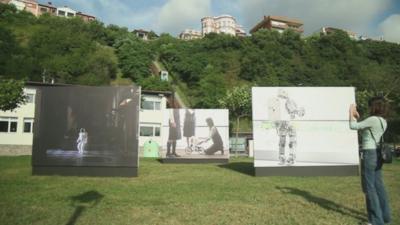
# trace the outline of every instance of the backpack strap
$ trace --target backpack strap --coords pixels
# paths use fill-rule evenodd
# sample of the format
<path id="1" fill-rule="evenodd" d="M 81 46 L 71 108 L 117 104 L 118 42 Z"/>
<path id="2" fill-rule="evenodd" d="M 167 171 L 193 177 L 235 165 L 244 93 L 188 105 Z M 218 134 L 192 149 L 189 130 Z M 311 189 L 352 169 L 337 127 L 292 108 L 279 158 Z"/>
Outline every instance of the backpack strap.
<path id="1" fill-rule="evenodd" d="M 380 140 L 380 141 L 381 146 L 384 142 L 383 135 L 385 131 L 384 127 L 383 126 L 382 120 L 378 117 L 377 117 L 380 123 L 382 128 L 382 132 L 383 132 L 381 137 Z M 371 130 L 371 128 L 368 128 L 369 131 L 377 147 L 378 147 L 378 145 L 377 141 L 374 136 Z"/>
<path id="2" fill-rule="evenodd" d="M 380 118 L 379 116 L 378 119 L 380 122 L 382 129 L 382 133 L 383 131 L 381 138 L 381 140 L 380 140 L 382 144 L 384 141 L 384 136 L 385 130 L 381 119 Z"/>
<path id="3" fill-rule="evenodd" d="M 370 128 L 368 128 L 369 131 L 375 143 L 376 147 L 378 147 L 378 145 L 376 140 Z"/>

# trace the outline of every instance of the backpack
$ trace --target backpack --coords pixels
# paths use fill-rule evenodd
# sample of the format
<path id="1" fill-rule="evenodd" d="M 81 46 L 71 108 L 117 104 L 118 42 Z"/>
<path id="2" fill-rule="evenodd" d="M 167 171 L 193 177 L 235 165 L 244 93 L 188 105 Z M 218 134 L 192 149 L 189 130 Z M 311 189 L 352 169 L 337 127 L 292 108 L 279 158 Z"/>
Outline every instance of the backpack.
<path id="1" fill-rule="evenodd" d="M 372 137 L 374 140 L 377 147 L 376 149 L 378 158 L 379 164 L 388 163 L 392 163 L 392 153 L 394 149 L 393 146 L 390 145 L 384 142 L 384 134 L 385 130 L 384 129 L 383 124 L 380 118 L 378 118 L 380 122 L 383 132 L 383 133 L 380 139 L 379 144 L 376 140 L 370 128 L 369 130 L 370 132 Z"/>

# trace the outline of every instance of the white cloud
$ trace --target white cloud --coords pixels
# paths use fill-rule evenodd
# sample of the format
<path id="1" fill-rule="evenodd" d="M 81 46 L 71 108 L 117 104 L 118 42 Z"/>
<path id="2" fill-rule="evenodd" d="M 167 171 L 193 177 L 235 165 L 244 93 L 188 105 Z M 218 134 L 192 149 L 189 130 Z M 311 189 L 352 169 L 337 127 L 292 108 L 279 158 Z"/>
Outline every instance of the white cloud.
<path id="1" fill-rule="evenodd" d="M 381 30 L 385 40 L 389 41 L 394 42 L 400 43 L 400 14 L 393 14 L 385 19 L 379 26 L 380 30 Z"/>
<path id="2" fill-rule="evenodd" d="M 201 23 L 201 18 L 208 15 L 211 15 L 211 0 L 170 0 L 165 3 L 160 10 L 156 20 L 155 29 L 159 32 L 166 32 L 174 34 L 178 34 L 185 29 L 189 28 L 196 29 L 200 29 Z"/>
<path id="3" fill-rule="evenodd" d="M 316 31 L 323 26 L 331 26 L 350 30 L 356 32 L 361 35 L 368 31 L 370 25 L 379 15 L 390 7 L 392 2 L 391 0 L 333 0 L 320 0 L 316 1 L 304 0 L 237 0 L 237 4 L 239 4 L 242 11 L 241 13 L 243 17 L 245 26 L 249 30 L 262 19 L 264 15 L 278 15 L 285 16 L 302 20 L 304 23 L 305 34 L 309 34 Z"/>

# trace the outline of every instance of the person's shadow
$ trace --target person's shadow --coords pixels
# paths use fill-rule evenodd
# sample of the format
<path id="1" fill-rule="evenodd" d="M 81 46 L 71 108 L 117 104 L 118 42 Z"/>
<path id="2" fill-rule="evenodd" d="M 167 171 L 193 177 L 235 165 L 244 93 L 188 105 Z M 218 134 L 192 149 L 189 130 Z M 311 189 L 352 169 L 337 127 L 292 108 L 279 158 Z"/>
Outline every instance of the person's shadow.
<path id="1" fill-rule="evenodd" d="M 352 217 L 359 220 L 366 221 L 367 219 L 366 215 L 365 214 L 361 212 L 345 206 L 341 205 L 330 200 L 319 197 L 311 194 L 310 192 L 301 190 L 296 188 L 288 187 L 281 187 L 277 186 L 276 188 L 282 192 L 282 193 L 296 195 L 302 197 L 306 200 L 312 203 L 314 203 L 327 210 L 342 214 L 342 215 Z"/>
<path id="2" fill-rule="evenodd" d="M 96 206 L 101 200 L 104 196 L 96 191 L 87 191 L 87 192 L 74 196 L 70 196 L 71 204 L 72 206 L 76 207 L 74 212 L 72 216 L 70 218 L 66 225 L 74 225 L 83 212 L 88 208 L 92 208 Z"/>

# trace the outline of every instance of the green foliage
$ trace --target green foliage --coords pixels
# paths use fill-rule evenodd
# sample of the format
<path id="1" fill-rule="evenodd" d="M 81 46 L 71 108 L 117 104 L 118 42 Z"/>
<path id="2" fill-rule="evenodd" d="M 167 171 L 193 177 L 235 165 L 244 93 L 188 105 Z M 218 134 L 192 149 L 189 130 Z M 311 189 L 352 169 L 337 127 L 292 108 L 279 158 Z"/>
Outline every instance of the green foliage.
<path id="1" fill-rule="evenodd" d="M 195 90 L 194 89 L 194 94 L 197 100 L 194 105 L 195 108 L 219 108 L 219 99 L 221 99 L 226 92 L 226 88 L 222 74 L 210 65 L 206 67 L 206 68 L 199 83 L 199 87 Z"/>
<path id="2" fill-rule="evenodd" d="M 142 89 L 143 90 L 162 91 L 172 91 L 172 89 L 170 85 L 167 81 L 162 81 L 159 76 L 150 76 L 139 80 L 138 85 L 140 85 Z"/>
<path id="3" fill-rule="evenodd" d="M 25 103 L 26 99 L 26 97 L 23 92 L 24 84 L 24 82 L 11 79 L 0 79 L 0 110 L 4 111 L 11 110 L 12 110 Z"/>
<path id="4" fill-rule="evenodd" d="M 234 87 L 230 90 L 227 91 L 225 96 L 221 99 L 220 98 L 219 102 L 222 108 L 228 108 L 230 113 L 234 118 L 246 116 L 250 116 L 251 112 L 251 89 L 248 85 L 244 85 L 242 86 L 238 86 Z"/>
<path id="5" fill-rule="evenodd" d="M 132 36 L 124 39 L 118 40 L 114 46 L 116 48 L 119 61 L 119 66 L 124 76 L 131 79 L 135 82 L 139 80 L 143 79 L 151 75 L 150 66 L 152 61 L 155 57 L 152 53 L 148 45 L 148 43 L 136 37 Z"/>

